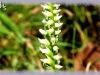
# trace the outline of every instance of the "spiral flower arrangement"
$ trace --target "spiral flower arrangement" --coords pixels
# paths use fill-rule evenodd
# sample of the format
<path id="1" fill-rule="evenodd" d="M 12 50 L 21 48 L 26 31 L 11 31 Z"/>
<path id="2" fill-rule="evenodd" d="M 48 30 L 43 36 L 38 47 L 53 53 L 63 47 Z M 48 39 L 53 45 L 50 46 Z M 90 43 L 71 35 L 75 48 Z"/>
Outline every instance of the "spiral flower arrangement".
<path id="1" fill-rule="evenodd" d="M 63 17 L 58 13 L 62 10 L 59 9 L 60 4 L 56 4 L 48 3 L 49 4 L 40 5 L 43 7 L 43 11 L 42 12 L 45 17 L 42 22 L 44 23 L 44 29 L 39 29 L 40 33 L 44 36 L 44 39 L 40 39 L 39 37 L 40 44 L 41 42 L 41 47 L 39 48 L 41 52 L 45 54 L 46 58 L 44 59 L 40 59 L 46 67 L 47 69 L 52 70 L 58 70 L 62 68 L 62 66 L 60 64 L 61 55 L 58 53 L 58 49 L 59 49 L 56 45 L 57 40 L 58 42 L 58 34 L 61 32 L 60 27 L 61 27 L 63 23 L 60 22 L 60 18 Z"/>

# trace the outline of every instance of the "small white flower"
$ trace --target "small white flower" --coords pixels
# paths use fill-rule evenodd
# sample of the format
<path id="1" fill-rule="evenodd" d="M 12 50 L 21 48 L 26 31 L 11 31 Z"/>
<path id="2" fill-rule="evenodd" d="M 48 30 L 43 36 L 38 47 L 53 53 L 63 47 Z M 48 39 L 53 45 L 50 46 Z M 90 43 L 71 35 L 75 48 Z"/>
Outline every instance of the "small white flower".
<path id="1" fill-rule="evenodd" d="M 50 60 L 48 59 L 39 59 L 44 63 L 50 64 Z"/>
<path id="2" fill-rule="evenodd" d="M 47 23 L 47 25 L 51 25 L 55 22 L 52 20 L 48 20 Z"/>
<path id="3" fill-rule="evenodd" d="M 54 20 L 58 20 L 63 16 L 58 15 L 57 14 L 54 18 Z"/>
<path id="4" fill-rule="evenodd" d="M 40 47 L 41 48 L 39 48 L 41 52 L 47 54 L 51 56 L 53 56 L 53 55 L 49 48 L 47 47 L 44 49 Z"/>
<path id="5" fill-rule="evenodd" d="M 39 29 L 40 33 L 44 35 L 48 34 L 47 33 L 45 30 L 41 29 Z"/>
<path id="6" fill-rule="evenodd" d="M 60 5 L 61 4 L 54 4 L 54 8 L 55 6 L 57 10 L 58 9 Z"/>
<path id="7" fill-rule="evenodd" d="M 51 34 L 55 31 L 54 30 L 53 28 L 49 28 L 51 29 L 47 30 L 46 29 L 47 33 Z"/>
<path id="8" fill-rule="evenodd" d="M 56 65 L 54 66 L 58 69 L 61 69 L 63 67 L 60 65 Z"/>
<path id="9" fill-rule="evenodd" d="M 46 48 L 46 49 L 39 48 L 42 53 L 44 53 L 48 54 L 49 53 L 49 49 Z"/>
<path id="10" fill-rule="evenodd" d="M 55 34 L 58 35 L 61 31 L 62 30 L 59 30 L 55 31 Z"/>
<path id="11" fill-rule="evenodd" d="M 45 25 L 50 27 L 50 24 L 51 26 L 54 22 L 55 21 L 51 20 L 46 21 L 46 19 L 43 19 L 42 21 Z"/>
<path id="12" fill-rule="evenodd" d="M 59 27 L 62 26 L 63 23 L 55 23 L 55 27 Z"/>
<path id="13" fill-rule="evenodd" d="M 54 58 L 54 59 L 58 60 L 62 58 L 63 57 L 59 55 L 55 55 Z"/>
<path id="14" fill-rule="evenodd" d="M 45 11 L 41 12 L 46 16 L 49 17 L 53 15 L 51 12 L 47 11 Z"/>
<path id="15" fill-rule="evenodd" d="M 59 9 L 57 10 L 53 10 L 53 13 L 56 14 L 60 12 L 62 10 Z"/>
<path id="16" fill-rule="evenodd" d="M 54 51 L 58 52 L 58 49 L 60 49 L 56 46 L 54 46 L 53 49 Z"/>
<path id="17" fill-rule="evenodd" d="M 51 7 L 46 4 L 40 6 L 44 7 L 42 8 L 45 9 L 51 9 Z"/>
<path id="18" fill-rule="evenodd" d="M 40 39 L 38 38 L 40 42 L 41 43 L 46 45 L 50 45 L 50 42 L 46 39 Z"/>
<path id="19" fill-rule="evenodd" d="M 40 59 L 41 61 L 50 65 L 54 65 L 54 62 L 48 55 L 46 59 Z"/>

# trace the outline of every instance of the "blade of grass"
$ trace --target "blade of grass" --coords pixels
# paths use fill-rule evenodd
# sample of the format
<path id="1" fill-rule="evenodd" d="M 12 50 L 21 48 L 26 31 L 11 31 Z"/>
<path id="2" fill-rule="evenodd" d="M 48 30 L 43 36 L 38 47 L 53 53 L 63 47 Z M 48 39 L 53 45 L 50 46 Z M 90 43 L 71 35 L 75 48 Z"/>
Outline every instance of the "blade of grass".
<path id="1" fill-rule="evenodd" d="M 25 42 L 26 40 L 19 31 L 18 27 L 17 27 L 13 21 L 11 21 L 11 19 L 4 13 L 0 11 L 0 19 L 4 24 L 4 25 L 14 32 L 20 39 L 22 42 Z"/>
<path id="2" fill-rule="evenodd" d="M 85 35 L 80 26 L 77 22 L 78 21 L 74 21 L 74 24 L 76 28 L 80 35 L 80 37 L 82 41 L 82 42 L 84 46 L 87 42 L 87 38 L 86 40 Z"/>
<path id="3" fill-rule="evenodd" d="M 77 28 L 73 27 L 73 38 L 72 43 L 73 41 L 72 48 L 72 59 L 74 64 L 74 58 L 75 50 L 74 52 L 75 48 L 75 41 L 76 33 L 76 29 Z M 71 70 L 74 70 L 74 66 L 73 69 Z"/>

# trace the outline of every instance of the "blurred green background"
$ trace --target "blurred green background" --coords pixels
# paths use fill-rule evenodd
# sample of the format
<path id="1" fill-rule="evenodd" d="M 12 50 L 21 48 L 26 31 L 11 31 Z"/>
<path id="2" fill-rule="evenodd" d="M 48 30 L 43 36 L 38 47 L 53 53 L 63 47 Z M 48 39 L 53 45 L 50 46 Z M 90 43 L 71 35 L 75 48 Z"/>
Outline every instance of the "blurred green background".
<path id="1" fill-rule="evenodd" d="M 42 58 L 42 54 L 39 50 L 40 42 L 39 44 L 38 38 L 43 38 L 43 37 L 39 31 L 39 28 L 43 28 L 43 24 L 42 21 L 44 17 L 42 13 L 41 14 L 42 8 L 40 4 L 6 4 L 7 10 L 2 10 L 4 9 L 0 8 L 0 70 L 29 70 L 33 71 L 38 70 L 43 70 L 42 61 L 41 63 L 40 58 Z M 89 5 L 81 4 L 61 4 L 60 8 L 61 10 L 60 14 L 62 14 L 61 22 L 63 22 L 63 26 L 61 28 L 62 31 L 59 36 L 59 40 L 57 43 L 57 44 L 59 47 L 59 53 L 61 53 L 62 57 L 61 61 L 61 65 L 62 65 L 64 70 L 73 70 L 74 64 L 73 60 L 74 62 L 75 53 L 76 53 L 84 48 L 87 43 L 87 42 L 91 41 L 97 43 L 98 43 L 98 35 L 99 37 L 98 27 L 100 27 L 100 21 L 99 9 L 98 5 L 94 5 L 90 4 Z"/>

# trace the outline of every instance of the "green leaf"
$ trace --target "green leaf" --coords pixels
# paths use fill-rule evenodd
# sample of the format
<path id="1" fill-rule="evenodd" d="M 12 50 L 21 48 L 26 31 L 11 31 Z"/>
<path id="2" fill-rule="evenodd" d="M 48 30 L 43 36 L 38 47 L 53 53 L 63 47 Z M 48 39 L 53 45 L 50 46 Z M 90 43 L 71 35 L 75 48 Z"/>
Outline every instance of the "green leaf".
<path id="1" fill-rule="evenodd" d="M 72 47 L 72 45 L 68 43 L 62 42 L 57 42 L 57 45 L 60 46 L 66 47 L 67 46 Z"/>

